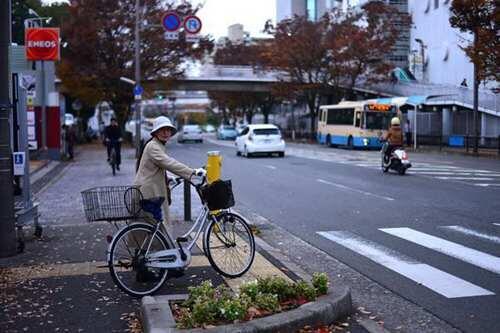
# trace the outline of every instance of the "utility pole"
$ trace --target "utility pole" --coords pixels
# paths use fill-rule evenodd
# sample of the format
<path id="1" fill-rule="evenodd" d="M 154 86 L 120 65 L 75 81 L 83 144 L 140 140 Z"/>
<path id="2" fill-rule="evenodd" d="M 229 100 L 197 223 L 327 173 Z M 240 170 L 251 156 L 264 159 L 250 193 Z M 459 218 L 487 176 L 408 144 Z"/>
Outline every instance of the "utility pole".
<path id="1" fill-rule="evenodd" d="M 135 5 L 135 44 L 134 42 L 135 50 L 135 81 L 136 87 L 141 86 L 141 79 L 140 56 L 140 28 L 141 24 L 140 20 L 141 16 L 140 11 L 140 0 L 136 0 Z M 140 95 L 135 95 L 135 118 L 136 136 L 135 140 L 136 150 L 136 157 L 138 160 L 140 152 L 142 135 L 141 130 L 141 99 Z"/>
<path id="2" fill-rule="evenodd" d="M 474 61 L 473 64 L 473 120 L 473 134 L 474 138 L 473 149 L 473 153 L 476 154 L 478 153 L 478 138 L 479 134 L 478 127 L 478 94 L 479 86 L 480 82 L 478 78 L 478 66 Z M 474 33 L 474 50 L 477 50 L 478 44 L 478 36 L 477 28 Z"/>
<path id="3" fill-rule="evenodd" d="M 0 1 L 0 190 L 0 257 L 6 257 L 16 254 L 16 239 L 14 209 L 13 176 L 13 171 L 12 154 L 10 140 L 10 120 L 11 106 L 9 94 L 9 85 L 11 81 L 9 67 L 9 49 L 11 42 L 11 0 Z"/>

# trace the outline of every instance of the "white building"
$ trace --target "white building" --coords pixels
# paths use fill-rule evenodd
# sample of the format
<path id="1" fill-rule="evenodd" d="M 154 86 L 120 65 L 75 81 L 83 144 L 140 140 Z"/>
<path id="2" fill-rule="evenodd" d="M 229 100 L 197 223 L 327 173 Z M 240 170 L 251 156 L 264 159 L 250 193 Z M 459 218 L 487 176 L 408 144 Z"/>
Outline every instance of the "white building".
<path id="1" fill-rule="evenodd" d="M 468 34 L 462 33 L 457 29 L 452 28 L 449 22 L 450 14 L 450 6 L 452 1 L 448 0 L 409 0 L 409 9 L 413 22 L 413 26 L 411 32 L 411 52 L 412 52 L 410 68 L 415 74 L 425 82 L 436 84 L 441 84 L 460 85 L 465 78 L 469 87 L 472 87 L 473 81 L 473 66 L 469 59 L 459 45 L 466 45 L 473 37 Z M 423 52 L 424 58 L 425 69 L 422 76 L 421 62 Z"/>
<path id="2" fill-rule="evenodd" d="M 339 5 L 343 0 L 276 0 L 276 4 L 277 22 L 278 22 L 284 19 L 293 17 L 294 15 L 303 16 L 307 15 L 308 18 L 312 20 L 316 20 L 322 15 L 326 12 Z"/>
<path id="3" fill-rule="evenodd" d="M 243 42 L 245 39 L 249 37 L 249 33 L 244 31 L 244 26 L 241 24 L 237 23 L 228 27 L 228 32 L 227 37 L 231 43 L 235 44 L 239 44 Z"/>

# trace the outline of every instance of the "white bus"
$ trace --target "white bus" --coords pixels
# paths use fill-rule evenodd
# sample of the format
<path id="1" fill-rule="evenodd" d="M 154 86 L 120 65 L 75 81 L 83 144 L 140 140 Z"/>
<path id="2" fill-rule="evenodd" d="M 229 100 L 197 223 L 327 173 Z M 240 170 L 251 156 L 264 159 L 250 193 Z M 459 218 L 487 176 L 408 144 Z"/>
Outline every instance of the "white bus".
<path id="1" fill-rule="evenodd" d="M 362 148 L 380 148 L 382 145 L 379 140 L 380 136 L 388 130 L 391 118 L 398 114 L 396 105 L 390 104 L 381 104 L 372 99 L 366 101 L 344 101 L 338 104 L 321 106 L 318 121 L 318 126 L 317 139 L 319 143 L 334 146 L 345 146 L 349 148 L 359 147 Z"/>

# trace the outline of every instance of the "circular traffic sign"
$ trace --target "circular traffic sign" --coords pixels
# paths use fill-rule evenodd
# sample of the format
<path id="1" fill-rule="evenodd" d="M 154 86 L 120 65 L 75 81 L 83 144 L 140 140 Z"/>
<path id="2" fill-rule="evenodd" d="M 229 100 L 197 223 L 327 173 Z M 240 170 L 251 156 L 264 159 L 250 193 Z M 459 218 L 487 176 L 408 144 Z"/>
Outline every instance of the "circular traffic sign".
<path id="1" fill-rule="evenodd" d="M 185 17 L 184 24 L 184 28 L 187 33 L 192 34 L 196 34 L 201 31 L 202 26 L 202 22 L 201 21 L 197 16 L 192 15 Z"/>
<path id="2" fill-rule="evenodd" d="M 162 20 L 162 24 L 166 31 L 170 32 L 174 32 L 178 30 L 180 28 L 181 24 L 181 20 L 177 13 L 173 12 L 168 12 L 163 16 Z"/>

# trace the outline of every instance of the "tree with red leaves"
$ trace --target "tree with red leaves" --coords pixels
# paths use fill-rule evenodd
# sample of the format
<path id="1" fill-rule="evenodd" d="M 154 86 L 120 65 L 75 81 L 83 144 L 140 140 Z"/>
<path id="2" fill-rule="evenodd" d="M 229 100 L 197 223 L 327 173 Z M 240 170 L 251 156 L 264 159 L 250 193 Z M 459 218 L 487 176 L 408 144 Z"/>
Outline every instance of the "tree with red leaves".
<path id="1" fill-rule="evenodd" d="M 349 93 L 360 80 L 372 82 L 388 79 L 392 65 L 386 60 L 399 34 L 398 25 L 404 26 L 410 22 L 409 16 L 398 12 L 393 8 L 379 1 L 372 1 L 357 9 L 347 13 L 335 10 L 326 14 L 316 22 L 310 21 L 305 17 L 297 16 L 279 22 L 276 27 L 267 24 L 267 32 L 274 36 L 273 45 L 265 50 L 263 56 L 267 67 L 283 72 L 280 92 L 285 92 L 293 98 L 305 101 L 308 106 L 312 133 L 315 132 L 317 116 L 321 101 L 321 95 L 325 93 L 340 95 L 346 89 Z"/>
<path id="2" fill-rule="evenodd" d="M 69 44 L 62 51 L 62 59 L 58 67 L 58 75 L 62 80 L 63 88 L 66 93 L 92 106 L 102 99 L 111 101 L 120 116 L 124 118 L 126 106 L 130 104 L 133 98 L 130 86 L 120 81 L 120 77 L 134 77 L 134 38 L 135 16 L 135 0 L 71 0 L 68 17 L 62 26 L 62 39 Z M 187 43 L 182 35 L 178 41 L 168 41 L 163 38 L 164 30 L 160 23 L 162 16 L 168 9 L 175 9 L 182 16 L 196 13 L 198 8 L 193 8 L 188 2 L 184 2 L 173 8 L 169 7 L 159 0 L 141 0 L 143 21 L 141 33 L 140 55 L 142 78 L 146 80 L 161 80 L 167 89 L 169 81 L 180 77 L 184 74 L 180 64 L 189 58 L 200 59 L 207 50 L 211 50 L 212 42 L 204 37 L 196 44 Z M 152 94 L 146 84 L 146 94 Z"/>
<path id="3" fill-rule="evenodd" d="M 474 95 L 473 106 L 473 122 L 474 144 L 473 151 L 477 154 L 479 133 L 478 122 L 478 96 L 479 84 L 484 81 L 492 80 L 497 82 L 496 90 L 498 90 L 498 83 L 500 80 L 500 74 L 499 70 L 500 66 L 500 42 L 497 34 L 500 23 L 500 12 L 497 7 L 498 0 L 453 0 L 450 9 L 451 12 L 450 21 L 451 26 L 457 28 L 462 32 L 470 33 L 473 37 L 473 41 L 463 47 L 463 49 L 473 64 L 474 68 L 474 76 L 473 91 Z"/>

